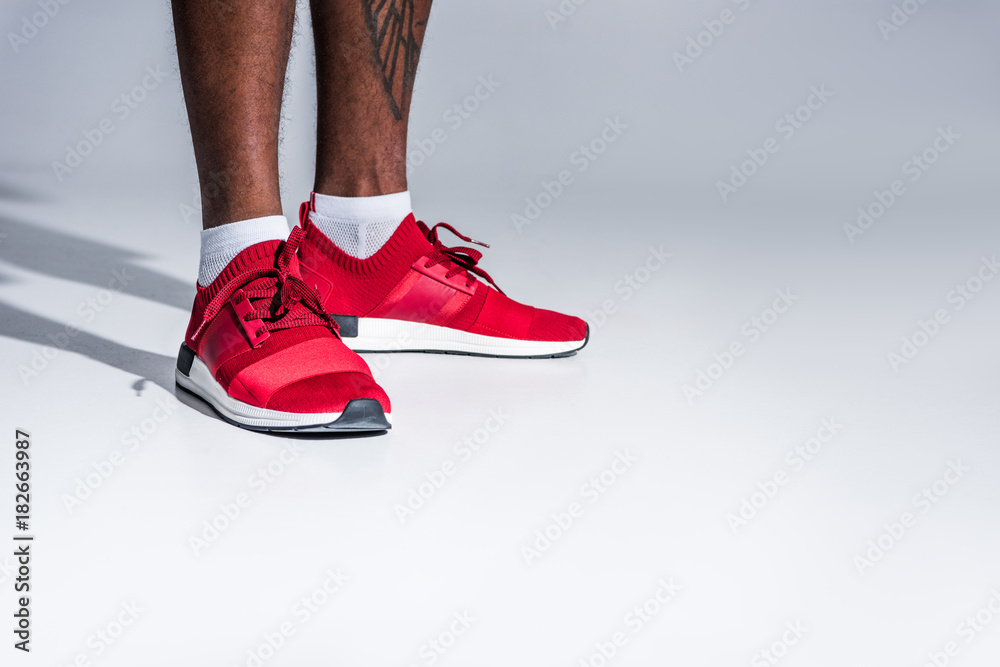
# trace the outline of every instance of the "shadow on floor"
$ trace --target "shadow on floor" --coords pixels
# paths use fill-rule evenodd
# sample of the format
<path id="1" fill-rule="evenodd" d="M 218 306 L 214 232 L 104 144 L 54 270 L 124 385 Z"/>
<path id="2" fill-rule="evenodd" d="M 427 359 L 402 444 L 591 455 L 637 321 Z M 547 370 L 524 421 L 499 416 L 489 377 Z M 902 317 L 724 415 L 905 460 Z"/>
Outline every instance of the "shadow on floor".
<path id="1" fill-rule="evenodd" d="M 32 271 L 75 282 L 106 289 L 116 272 L 129 280 L 122 292 L 188 311 L 194 299 L 195 287 L 162 273 L 135 264 L 142 255 L 121 248 L 20 222 L 0 219 L 0 261 Z M 22 359 L 10 359 L 13 371 L 19 376 L 14 385 L 22 384 L 21 373 L 26 374 L 29 386 L 34 373 L 45 373 L 49 365 L 58 362 L 58 355 L 67 352 L 79 354 L 137 377 L 126 390 L 140 396 L 146 381 L 156 384 L 188 406 L 214 419 L 220 419 L 208 405 L 178 389 L 174 380 L 175 358 L 129 347 L 105 338 L 79 330 L 0 301 L 0 336 L 16 339 L 38 346 L 34 353 L 25 353 Z M 297 437 L 305 439 L 329 439 L 367 437 L 378 434 L 332 434 L 280 434 L 284 437 Z M 0 283 L 9 283 L 12 279 L 0 273 Z"/>
<path id="2" fill-rule="evenodd" d="M 67 329 L 67 325 L 27 312 L 0 301 L 0 335 L 54 350 L 59 354 L 73 352 L 147 380 L 161 387 L 169 393 L 175 393 L 173 372 L 175 362 L 174 358 L 132 348 L 83 331 Z M 30 371 L 44 373 L 50 364 L 58 363 L 58 355 L 47 358 L 45 350 L 38 350 L 38 355 L 26 353 L 23 359 L 10 359 L 16 373 L 28 372 L 30 381 Z M 141 391 L 142 381 L 131 384 L 131 389 Z M 19 371 L 21 365 L 28 371 Z M 19 376 L 18 383 L 22 382 Z"/>
<path id="3" fill-rule="evenodd" d="M 128 280 L 122 292 L 188 311 L 195 297 L 194 281 L 187 283 L 165 274 L 141 266 L 136 262 L 144 256 L 125 249 L 7 218 L 0 221 L 0 261 L 28 270 L 71 281 L 106 289 L 117 273 Z"/>
<path id="4" fill-rule="evenodd" d="M 122 292 L 185 310 L 190 309 L 196 288 L 168 275 L 140 266 L 136 263 L 143 255 L 110 245 L 8 218 L 0 219 L 0 260 L 30 271 L 106 289 L 116 273 L 127 280 Z M 39 359 L 34 354 L 12 361 L 16 372 L 22 365 L 29 376 L 31 371 L 44 372 L 48 363 L 57 363 L 57 358 L 47 359 L 44 354 L 52 355 L 52 350 L 74 352 L 139 377 L 130 387 L 139 395 L 146 380 L 155 383 L 171 394 L 175 392 L 173 374 L 174 358 L 132 348 L 86 332 L 67 328 L 65 324 L 25 311 L 0 301 L 0 335 L 41 346 Z M 0 274 L 0 283 L 9 283 L 11 279 Z"/>

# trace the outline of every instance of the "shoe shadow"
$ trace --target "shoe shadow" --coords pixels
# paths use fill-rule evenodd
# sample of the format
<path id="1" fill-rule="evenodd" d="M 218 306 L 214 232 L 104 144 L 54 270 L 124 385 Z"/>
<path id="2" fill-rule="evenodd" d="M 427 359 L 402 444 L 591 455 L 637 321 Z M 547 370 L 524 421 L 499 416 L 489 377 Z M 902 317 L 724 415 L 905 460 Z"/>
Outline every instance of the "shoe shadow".
<path id="1" fill-rule="evenodd" d="M 137 264 L 145 256 L 128 250 L 77 236 L 6 218 L 0 221 L 0 261 L 31 271 L 100 288 L 107 288 L 116 275 L 125 277 L 125 287 L 119 291 L 188 311 L 191 307 L 196 292 L 193 280 L 189 283 Z"/>
<path id="2" fill-rule="evenodd" d="M 151 382 L 177 398 L 179 402 L 210 418 L 222 421 L 208 404 L 176 386 L 174 376 L 175 358 L 132 348 L 80 330 L 67 329 L 67 325 L 25 311 L 0 300 L 0 336 L 20 340 L 39 347 L 32 353 L 23 353 L 22 358 L 9 359 L 15 366 L 15 373 L 20 377 L 24 372 L 29 386 L 32 379 L 47 372 L 51 365 L 60 363 L 58 356 L 67 352 L 79 354 L 138 377 L 128 388 L 140 395 L 146 381 Z M 309 440 L 327 440 L 354 439 L 386 434 L 382 431 L 357 433 L 286 433 L 276 432 L 264 434 L 276 437 Z M 10 280 L 0 275 L 0 284 Z"/>
<path id="3" fill-rule="evenodd" d="M 122 248 L 13 220 L 0 219 L 0 261 L 31 271 L 100 288 L 107 288 L 116 274 L 128 280 L 120 291 L 186 311 L 190 309 L 195 295 L 194 282 L 186 283 L 168 275 L 140 266 L 135 262 L 144 256 Z M 219 420 L 213 409 L 201 400 L 177 388 L 174 378 L 175 358 L 133 348 L 21 309 L 0 300 L 0 336 L 19 340 L 38 346 L 34 352 L 25 354 L 23 359 L 13 359 L 16 374 L 27 373 L 28 378 L 47 372 L 50 365 L 58 363 L 58 355 L 67 352 L 78 354 L 138 377 L 128 388 L 140 394 L 147 380 L 177 397 L 179 401 L 206 416 Z M 321 434 L 273 433 L 277 437 L 307 439 L 350 439 L 383 435 L 385 431 L 373 433 L 339 433 Z M 0 283 L 11 283 L 11 278 L 0 273 Z M 177 332 L 179 341 L 184 332 Z"/>
<path id="4" fill-rule="evenodd" d="M 51 364 L 58 364 L 58 355 L 67 352 L 76 353 L 139 377 L 130 387 L 138 392 L 142 389 L 142 379 L 152 382 L 170 393 L 174 393 L 174 358 L 129 347 L 118 343 L 25 311 L 0 300 L 0 335 L 36 345 L 41 348 L 21 359 L 13 358 L 18 375 L 30 378 L 46 372 Z"/>
<path id="5" fill-rule="evenodd" d="M 185 310 L 189 309 L 194 298 L 195 287 L 168 275 L 137 265 L 144 255 L 118 247 L 8 218 L 0 219 L 0 261 L 29 271 L 105 289 L 116 275 L 125 279 L 123 287 L 120 280 L 115 287 L 122 292 Z M 40 349 L 21 360 L 15 360 L 20 373 L 45 372 L 50 364 L 58 363 L 56 357 L 46 358 L 54 350 L 76 353 L 139 377 L 132 387 L 139 394 L 145 380 L 151 382 L 174 394 L 173 358 L 132 348 L 90 333 L 70 328 L 65 324 L 22 310 L 0 300 L 0 335 L 37 345 Z M 0 282 L 10 282 L 10 278 L 0 274 Z"/>

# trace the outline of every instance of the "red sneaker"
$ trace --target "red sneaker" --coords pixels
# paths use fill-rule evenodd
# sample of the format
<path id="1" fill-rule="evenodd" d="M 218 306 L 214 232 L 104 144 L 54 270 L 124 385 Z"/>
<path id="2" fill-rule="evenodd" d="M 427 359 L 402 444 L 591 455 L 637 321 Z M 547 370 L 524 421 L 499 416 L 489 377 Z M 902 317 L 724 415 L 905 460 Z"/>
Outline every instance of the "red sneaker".
<path id="1" fill-rule="evenodd" d="M 304 233 L 295 227 L 287 241 L 261 242 L 239 253 L 208 288 L 199 286 L 186 336 L 178 354 L 176 384 L 208 402 L 224 420 L 247 429 L 265 431 L 368 431 L 390 429 L 390 401 L 372 377 L 368 364 L 341 342 L 336 324 L 322 308 L 317 294 L 300 277 L 296 252 Z"/>
<path id="2" fill-rule="evenodd" d="M 306 234 L 300 252 L 302 278 L 319 292 L 324 308 L 338 321 L 344 342 L 355 351 L 403 351 L 451 353 L 485 356 L 535 358 L 568 356 L 585 347 L 589 337 L 589 326 L 581 319 L 520 304 L 506 296 L 487 273 L 476 265 L 483 254 L 471 247 L 444 247 L 437 234 L 441 227 L 470 243 L 489 247 L 464 236 L 443 222 L 430 229 L 410 214 L 380 250 L 368 259 L 357 259 L 344 253 L 307 219 L 312 206 L 309 201 L 300 207 L 300 223 Z"/>

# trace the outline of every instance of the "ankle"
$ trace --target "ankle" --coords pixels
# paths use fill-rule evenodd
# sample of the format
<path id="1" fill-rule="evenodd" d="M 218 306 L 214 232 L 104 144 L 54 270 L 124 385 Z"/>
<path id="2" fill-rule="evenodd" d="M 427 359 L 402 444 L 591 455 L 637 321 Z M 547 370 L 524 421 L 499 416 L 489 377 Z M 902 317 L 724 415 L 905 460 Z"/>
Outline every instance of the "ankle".
<path id="1" fill-rule="evenodd" d="M 253 174 L 225 174 L 221 176 L 214 174 L 207 177 L 202 176 L 200 191 L 203 229 L 211 229 L 225 224 L 252 219 L 283 215 L 279 190 L 274 179 L 261 178 Z"/>
<path id="2" fill-rule="evenodd" d="M 314 186 L 314 193 L 340 197 L 368 197 L 395 194 L 407 191 L 407 182 L 405 174 L 405 170 L 401 173 L 376 168 L 370 171 L 362 170 L 353 171 L 345 170 L 349 173 L 337 174 L 332 174 L 324 176 L 317 175 Z"/>

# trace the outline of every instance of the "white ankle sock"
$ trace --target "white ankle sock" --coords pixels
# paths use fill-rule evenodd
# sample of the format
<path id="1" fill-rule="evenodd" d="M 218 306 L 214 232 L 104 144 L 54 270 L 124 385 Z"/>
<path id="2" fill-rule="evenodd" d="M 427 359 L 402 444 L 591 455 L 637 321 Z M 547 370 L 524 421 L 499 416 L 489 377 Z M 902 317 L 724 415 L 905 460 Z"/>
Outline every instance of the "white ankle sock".
<path id="1" fill-rule="evenodd" d="M 315 210 L 310 213 L 310 221 L 345 253 L 355 258 L 364 259 L 373 255 L 388 241 L 404 218 L 413 211 L 409 191 L 398 193 L 366 197 L 343 197 L 317 194 L 313 196 Z"/>
<path id="2" fill-rule="evenodd" d="M 233 259 L 243 250 L 257 243 L 272 240 L 287 240 L 290 231 L 286 218 L 282 215 L 273 215 L 235 222 L 201 231 L 201 251 L 198 284 L 203 287 L 210 285 Z"/>

